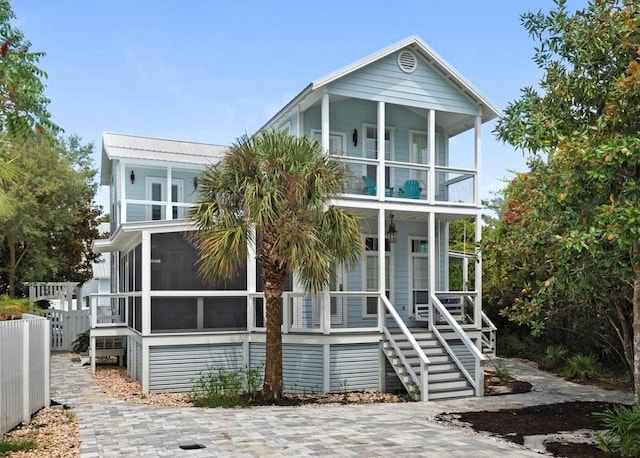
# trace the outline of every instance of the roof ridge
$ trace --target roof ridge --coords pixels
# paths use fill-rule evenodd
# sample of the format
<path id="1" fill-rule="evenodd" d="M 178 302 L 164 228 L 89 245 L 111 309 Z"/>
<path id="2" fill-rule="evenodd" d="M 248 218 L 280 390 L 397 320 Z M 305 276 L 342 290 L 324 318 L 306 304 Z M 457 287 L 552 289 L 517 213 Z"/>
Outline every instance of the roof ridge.
<path id="1" fill-rule="evenodd" d="M 105 137 L 105 135 L 110 135 L 124 137 L 128 137 L 144 139 L 157 140 L 167 142 L 187 144 L 191 144 L 207 146 L 215 146 L 219 147 L 228 148 L 228 145 L 224 145 L 212 143 L 199 142 L 188 140 L 181 140 L 150 136 L 137 135 L 133 134 L 126 134 L 114 132 L 103 132 L 103 140 Z M 130 148 L 133 149 L 141 149 L 139 148 Z M 140 150 L 145 150 L 144 148 Z"/>

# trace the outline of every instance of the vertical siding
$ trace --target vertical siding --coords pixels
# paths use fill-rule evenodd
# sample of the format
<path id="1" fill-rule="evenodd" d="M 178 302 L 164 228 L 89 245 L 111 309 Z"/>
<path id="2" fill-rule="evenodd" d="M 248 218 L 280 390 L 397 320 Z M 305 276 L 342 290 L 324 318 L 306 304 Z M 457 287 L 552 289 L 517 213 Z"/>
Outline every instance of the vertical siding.
<path id="1" fill-rule="evenodd" d="M 328 87 L 328 92 L 332 94 L 371 100 L 379 100 L 400 105 L 429 108 L 445 111 L 467 114 L 479 114 L 479 108 L 429 64 L 418 56 L 418 62 L 416 70 L 412 73 L 405 73 L 397 66 L 397 53 L 393 53 L 331 83 Z"/>
<path id="2" fill-rule="evenodd" d="M 193 382 L 207 371 L 221 369 L 225 371 L 241 371 L 243 364 L 243 354 L 241 344 L 226 344 L 223 345 L 158 346 L 150 348 L 149 386 L 150 392 L 187 392 L 192 390 Z"/>
<path id="3" fill-rule="evenodd" d="M 379 377 L 379 348 L 377 344 L 359 344 L 355 345 L 331 345 L 330 352 L 330 390 L 333 392 L 339 392 L 345 390 L 351 391 L 370 390 L 378 390 L 380 382 Z"/>

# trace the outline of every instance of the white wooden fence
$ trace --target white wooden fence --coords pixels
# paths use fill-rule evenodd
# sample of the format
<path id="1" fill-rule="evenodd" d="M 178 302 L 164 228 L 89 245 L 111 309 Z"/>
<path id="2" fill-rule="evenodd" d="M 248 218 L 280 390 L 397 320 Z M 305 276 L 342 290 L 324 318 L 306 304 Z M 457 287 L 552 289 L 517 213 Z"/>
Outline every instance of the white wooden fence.
<path id="1" fill-rule="evenodd" d="M 3 434 L 22 422 L 29 423 L 32 414 L 42 408 L 50 406 L 50 325 L 47 319 L 32 315 L 24 314 L 21 320 L 7 321 L 0 322 L 0 434 Z"/>
<path id="2" fill-rule="evenodd" d="M 51 321 L 51 351 L 71 351 L 73 342 L 77 335 L 88 330 L 90 325 L 89 309 L 68 311 L 53 309 L 47 309 L 43 311 L 44 317 Z"/>

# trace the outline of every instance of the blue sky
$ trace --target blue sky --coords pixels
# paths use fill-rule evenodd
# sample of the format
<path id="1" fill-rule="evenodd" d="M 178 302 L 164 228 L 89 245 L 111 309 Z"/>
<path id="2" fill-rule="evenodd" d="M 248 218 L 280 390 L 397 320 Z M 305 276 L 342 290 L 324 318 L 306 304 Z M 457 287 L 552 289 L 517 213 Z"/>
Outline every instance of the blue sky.
<path id="1" fill-rule="evenodd" d="M 48 73 L 47 92 L 54 121 L 69 134 L 76 134 L 95 145 L 95 159 L 99 163 L 102 132 L 108 131 L 229 145 L 238 136 L 255 131 L 309 82 L 415 33 L 501 109 L 518 96 L 522 86 L 536 85 L 540 75 L 532 61 L 533 43 L 519 22 L 521 12 L 551 9 L 553 1 L 475 0 L 335 1 L 309 2 L 291 1 L 121 0 L 99 1 L 59 0 L 13 0 L 18 25 L 32 43 L 32 49 L 47 53 L 40 66 Z M 524 170 L 525 162 L 522 153 L 496 141 L 491 133 L 493 122 L 483 128 L 482 193 L 484 198 L 503 186 L 502 180 L 510 177 L 509 169 Z M 569 9 L 585 8 L 587 0 L 569 0 Z M 109 193 L 103 188 L 98 195 L 98 203 L 107 206 Z"/>

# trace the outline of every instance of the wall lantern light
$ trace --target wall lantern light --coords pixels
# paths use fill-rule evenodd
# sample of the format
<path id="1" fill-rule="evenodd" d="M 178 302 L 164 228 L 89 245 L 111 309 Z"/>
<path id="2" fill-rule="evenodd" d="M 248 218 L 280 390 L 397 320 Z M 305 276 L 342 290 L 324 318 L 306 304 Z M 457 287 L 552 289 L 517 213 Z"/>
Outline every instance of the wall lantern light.
<path id="1" fill-rule="evenodd" d="M 194 191 L 197 190 L 198 184 L 198 178 L 196 175 L 193 180 L 193 185 Z"/>
<path id="2" fill-rule="evenodd" d="M 133 170 L 132 169 L 130 176 L 131 185 L 132 184 L 136 183 L 135 182 L 135 174 Z"/>
<path id="3" fill-rule="evenodd" d="M 357 129 L 354 129 L 353 131 L 352 138 L 354 148 L 356 145 L 357 147 L 358 139 L 358 133 Z"/>
<path id="4" fill-rule="evenodd" d="M 394 215 L 390 213 L 390 223 L 387 232 L 386 237 L 389 243 L 396 243 L 397 241 L 397 232 L 395 224 L 393 223 Z"/>

